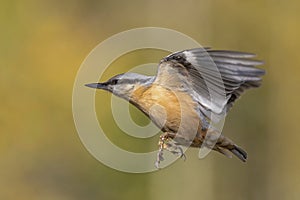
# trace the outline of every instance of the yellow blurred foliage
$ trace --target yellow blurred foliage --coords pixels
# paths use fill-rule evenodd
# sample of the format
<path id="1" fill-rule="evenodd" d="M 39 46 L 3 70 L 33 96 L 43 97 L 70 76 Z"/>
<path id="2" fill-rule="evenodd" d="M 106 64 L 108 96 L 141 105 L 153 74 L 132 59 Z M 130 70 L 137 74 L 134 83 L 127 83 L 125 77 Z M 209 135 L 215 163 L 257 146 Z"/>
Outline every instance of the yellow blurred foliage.
<path id="1" fill-rule="evenodd" d="M 201 0 L 145 1 L 59 1 L 33 0 L 25 1 L 2 1 L 0 6 L 1 38 L 0 80 L 1 100 L 0 125 L 1 129 L 0 152 L 0 199 L 125 199 L 225 199 L 298 199 L 300 194 L 300 159 L 299 154 L 300 129 L 297 124 L 300 117 L 298 105 L 300 101 L 300 59 L 298 55 L 300 43 L 300 2 L 291 0 L 285 1 L 240 1 L 236 0 L 220 1 Z M 258 58 L 264 60 L 267 73 L 260 89 L 251 91 L 241 98 L 227 118 L 224 132 L 244 147 L 249 152 L 249 161 L 244 164 L 235 159 L 228 159 L 214 153 L 202 160 L 198 159 L 196 150 L 189 150 L 187 154 L 188 158 L 186 162 L 180 160 L 171 166 L 155 173 L 145 174 L 129 174 L 118 172 L 103 165 L 92 157 L 81 143 L 76 131 L 72 116 L 72 87 L 78 69 L 86 56 L 97 44 L 114 34 L 128 29 L 146 26 L 154 26 L 174 29 L 190 36 L 205 46 L 210 46 L 220 49 L 228 49 L 253 52 L 258 54 Z M 109 137 L 122 147 L 142 151 L 156 148 L 157 138 L 152 138 L 142 143 L 125 135 L 116 126 L 110 114 L 97 113 L 100 121 L 110 133 Z M 167 52 L 151 51 L 130 53 L 115 61 L 105 73 L 103 79 L 128 70 L 138 64 L 158 61 Z M 110 93 L 98 92 L 96 96 L 98 110 L 105 107 L 105 113 L 109 112 Z M 132 108 L 132 115 L 139 124 L 148 123 L 146 118 L 141 119 L 141 113 Z"/>

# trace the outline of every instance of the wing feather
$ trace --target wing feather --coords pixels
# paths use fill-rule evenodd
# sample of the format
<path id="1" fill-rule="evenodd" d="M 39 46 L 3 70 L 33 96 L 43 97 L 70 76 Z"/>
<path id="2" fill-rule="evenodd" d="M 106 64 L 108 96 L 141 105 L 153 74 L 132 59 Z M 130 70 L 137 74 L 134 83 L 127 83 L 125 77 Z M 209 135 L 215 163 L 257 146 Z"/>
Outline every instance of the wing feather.
<path id="1" fill-rule="evenodd" d="M 157 76 L 155 81 L 156 83 L 171 87 L 171 89 L 178 89 L 179 82 L 184 85 L 191 94 L 199 103 L 203 113 L 207 113 L 207 111 L 211 111 L 217 114 L 228 111 L 244 91 L 250 88 L 259 87 L 261 82 L 261 78 L 265 73 L 265 71 L 255 67 L 264 63 L 253 59 L 256 55 L 251 53 L 223 50 L 213 50 L 209 48 L 197 48 L 174 53 L 164 58 L 159 65 Z M 177 80 L 178 84 L 174 84 L 173 80 Z"/>

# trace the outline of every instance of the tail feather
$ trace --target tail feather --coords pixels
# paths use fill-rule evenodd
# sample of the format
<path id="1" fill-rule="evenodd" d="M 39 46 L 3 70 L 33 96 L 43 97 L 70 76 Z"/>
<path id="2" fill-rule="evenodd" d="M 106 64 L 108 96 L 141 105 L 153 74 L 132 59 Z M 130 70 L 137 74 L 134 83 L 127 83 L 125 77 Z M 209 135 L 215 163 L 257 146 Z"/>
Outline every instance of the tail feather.
<path id="1" fill-rule="evenodd" d="M 247 152 L 240 147 L 238 146 L 232 141 L 228 138 L 222 135 L 221 135 L 218 140 L 214 149 L 219 152 L 223 154 L 228 157 L 232 157 L 227 154 L 230 153 L 225 151 L 229 151 L 242 161 L 245 162 L 246 162 L 247 158 Z"/>
<path id="2" fill-rule="evenodd" d="M 246 151 L 245 151 L 241 148 L 236 145 L 235 144 L 233 149 L 230 149 L 231 152 L 241 160 L 244 162 L 246 162 L 247 158 L 247 154 Z"/>

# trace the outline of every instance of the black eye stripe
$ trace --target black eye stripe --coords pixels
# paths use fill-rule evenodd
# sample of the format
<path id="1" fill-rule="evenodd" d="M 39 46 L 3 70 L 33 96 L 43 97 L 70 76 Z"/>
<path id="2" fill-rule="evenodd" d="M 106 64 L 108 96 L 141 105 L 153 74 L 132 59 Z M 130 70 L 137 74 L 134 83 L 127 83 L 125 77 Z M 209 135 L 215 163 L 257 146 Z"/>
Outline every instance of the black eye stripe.
<path id="1" fill-rule="evenodd" d="M 118 83 L 118 79 L 113 79 L 111 82 L 112 85 L 116 85 Z"/>

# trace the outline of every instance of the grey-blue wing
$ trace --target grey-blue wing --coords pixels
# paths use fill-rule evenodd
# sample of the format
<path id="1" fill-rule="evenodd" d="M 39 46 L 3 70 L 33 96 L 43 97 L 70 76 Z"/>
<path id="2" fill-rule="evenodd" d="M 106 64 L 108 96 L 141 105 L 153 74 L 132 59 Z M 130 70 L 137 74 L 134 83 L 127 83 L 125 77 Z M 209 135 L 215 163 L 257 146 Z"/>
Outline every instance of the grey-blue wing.
<path id="1" fill-rule="evenodd" d="M 217 50 L 199 48 L 195 49 L 186 50 L 174 53 L 166 57 L 161 61 L 160 66 L 163 66 L 165 62 L 174 63 L 167 66 L 176 68 L 178 72 L 182 72 L 181 76 L 186 77 L 186 81 L 192 89 L 194 98 L 197 99 L 200 105 L 200 110 L 206 116 L 210 111 L 218 114 L 227 113 L 234 103 L 246 89 L 259 86 L 261 82 L 261 76 L 264 76 L 265 71 L 256 67 L 257 65 L 261 65 L 262 61 L 253 60 L 254 54 L 241 52 L 222 50 Z M 161 67 L 159 67 L 158 76 L 159 76 Z M 185 67 L 176 67 L 178 65 Z"/>

